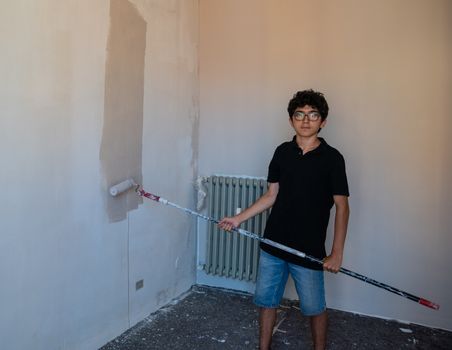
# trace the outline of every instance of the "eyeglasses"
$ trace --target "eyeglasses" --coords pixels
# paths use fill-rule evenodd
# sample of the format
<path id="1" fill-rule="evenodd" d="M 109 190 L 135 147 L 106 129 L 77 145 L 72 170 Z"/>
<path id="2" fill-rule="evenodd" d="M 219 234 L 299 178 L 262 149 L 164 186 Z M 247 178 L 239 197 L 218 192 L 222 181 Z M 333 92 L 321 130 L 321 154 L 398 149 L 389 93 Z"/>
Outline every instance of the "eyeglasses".
<path id="1" fill-rule="evenodd" d="M 296 111 L 295 113 L 294 111 L 293 118 L 294 118 L 298 121 L 303 121 L 306 116 L 307 116 L 309 121 L 318 121 L 321 116 L 319 112 L 315 111 L 313 111 L 306 113 L 302 111 Z"/>

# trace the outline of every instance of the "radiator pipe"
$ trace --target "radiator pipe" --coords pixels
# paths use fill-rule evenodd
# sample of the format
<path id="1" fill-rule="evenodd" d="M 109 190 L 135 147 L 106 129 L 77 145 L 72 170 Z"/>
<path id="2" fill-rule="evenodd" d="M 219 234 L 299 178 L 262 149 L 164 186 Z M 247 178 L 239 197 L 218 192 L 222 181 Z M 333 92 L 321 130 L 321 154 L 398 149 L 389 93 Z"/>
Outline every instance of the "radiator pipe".
<path id="1" fill-rule="evenodd" d="M 110 192 L 112 196 L 116 196 L 126 191 L 135 186 L 136 193 L 141 196 L 160 203 L 162 204 L 171 206 L 192 215 L 214 223 L 218 224 L 219 220 L 212 218 L 171 202 L 161 197 L 145 191 L 145 190 L 135 183 L 131 178 L 110 188 Z M 439 310 L 439 305 L 431 301 L 408 293 L 399 289 L 375 280 L 355 272 L 341 267 L 338 271 L 342 273 L 367 283 L 383 289 L 408 299 L 435 310 Z M 233 231 L 277 248 L 287 252 L 314 262 L 323 265 L 323 260 L 314 257 L 292 248 L 262 237 L 256 234 L 240 228 L 233 228 Z"/>

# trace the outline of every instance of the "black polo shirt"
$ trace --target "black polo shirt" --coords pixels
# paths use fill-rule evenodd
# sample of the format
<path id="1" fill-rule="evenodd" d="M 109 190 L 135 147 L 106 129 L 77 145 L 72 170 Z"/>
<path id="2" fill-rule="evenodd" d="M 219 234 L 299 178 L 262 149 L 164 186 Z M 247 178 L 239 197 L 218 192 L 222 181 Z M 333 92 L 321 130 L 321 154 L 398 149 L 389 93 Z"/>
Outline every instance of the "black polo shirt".
<path id="1" fill-rule="evenodd" d="M 324 139 L 320 138 L 321 143 L 316 149 L 304 154 L 296 142 L 294 137 L 292 141 L 284 143 L 278 146 L 270 163 L 267 181 L 271 183 L 279 183 L 279 191 L 266 225 L 264 237 L 321 259 L 326 256 L 325 245 L 326 233 L 330 215 L 330 211 L 334 203 L 333 195 L 340 195 L 349 196 L 344 158 L 336 149 L 328 145 Z M 263 243 L 261 243 L 261 248 L 266 252 L 290 262 L 313 269 L 322 270 L 322 266 Z"/>

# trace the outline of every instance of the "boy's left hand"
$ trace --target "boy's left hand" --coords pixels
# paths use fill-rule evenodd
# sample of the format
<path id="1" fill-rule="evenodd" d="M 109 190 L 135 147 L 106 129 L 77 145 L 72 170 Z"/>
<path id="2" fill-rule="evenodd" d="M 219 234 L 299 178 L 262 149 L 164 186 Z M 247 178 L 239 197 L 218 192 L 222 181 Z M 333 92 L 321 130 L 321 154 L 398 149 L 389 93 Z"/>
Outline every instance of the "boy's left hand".
<path id="1" fill-rule="evenodd" d="M 325 258 L 323 261 L 323 268 L 328 271 L 333 273 L 337 273 L 339 270 L 341 266 L 342 262 L 342 255 L 340 254 L 335 254 L 333 253 Z"/>

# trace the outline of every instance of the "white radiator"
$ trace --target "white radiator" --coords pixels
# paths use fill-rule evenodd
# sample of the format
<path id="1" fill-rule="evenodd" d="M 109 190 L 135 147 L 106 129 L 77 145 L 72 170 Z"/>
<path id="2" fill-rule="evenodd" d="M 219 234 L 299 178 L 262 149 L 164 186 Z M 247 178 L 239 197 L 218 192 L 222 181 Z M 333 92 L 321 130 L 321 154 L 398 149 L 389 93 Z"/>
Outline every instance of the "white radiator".
<path id="1" fill-rule="evenodd" d="M 216 224 L 209 223 L 207 236 L 206 259 L 204 270 L 209 274 L 248 281 L 256 282 L 259 254 L 259 242 L 250 238 L 242 236 L 235 232 L 226 232 L 218 228 Z M 267 191 L 267 181 L 263 179 L 216 176 L 212 176 L 206 179 L 208 190 L 208 198 L 207 207 L 209 216 L 218 219 L 234 215 L 239 211 L 248 207 Z M 266 211 L 243 223 L 240 227 L 262 236 L 269 211 Z"/>

